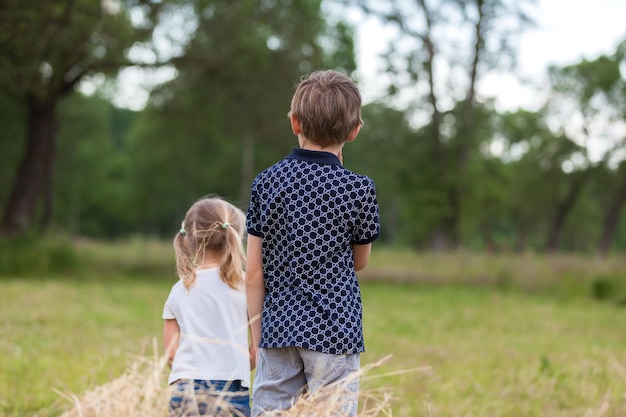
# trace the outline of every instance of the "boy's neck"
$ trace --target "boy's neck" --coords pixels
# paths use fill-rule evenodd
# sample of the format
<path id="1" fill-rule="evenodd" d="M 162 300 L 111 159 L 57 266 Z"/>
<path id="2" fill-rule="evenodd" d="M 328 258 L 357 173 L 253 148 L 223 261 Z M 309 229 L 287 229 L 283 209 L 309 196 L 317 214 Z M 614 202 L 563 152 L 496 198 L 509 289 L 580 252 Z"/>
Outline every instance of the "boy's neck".
<path id="1" fill-rule="evenodd" d="M 344 144 L 340 144 L 324 147 L 321 146 L 316 143 L 299 136 L 298 140 L 300 148 L 307 150 L 316 151 L 328 152 L 333 154 L 337 156 L 341 162 L 342 158 L 342 150 Z"/>

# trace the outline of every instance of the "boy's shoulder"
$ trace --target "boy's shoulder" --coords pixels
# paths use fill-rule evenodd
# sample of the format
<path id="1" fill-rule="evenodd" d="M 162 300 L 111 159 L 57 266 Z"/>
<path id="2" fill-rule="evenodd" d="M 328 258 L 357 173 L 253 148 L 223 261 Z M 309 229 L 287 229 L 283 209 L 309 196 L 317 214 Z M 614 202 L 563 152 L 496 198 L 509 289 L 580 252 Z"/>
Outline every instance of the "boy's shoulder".
<path id="1" fill-rule="evenodd" d="M 332 188 L 345 186 L 356 189 L 375 189 L 376 187 L 373 179 L 366 175 L 355 172 L 343 166 L 336 166 L 320 165 L 290 161 L 285 159 L 278 162 L 260 172 L 253 181 L 253 188 L 257 187 L 273 189 L 277 182 L 284 184 L 284 181 L 289 182 L 298 182 L 310 184 L 331 183 L 333 184 Z"/>
<path id="2" fill-rule="evenodd" d="M 263 170 L 255 177 L 252 187 L 258 191 L 281 188 L 281 184 L 300 182 L 309 184 L 332 183 L 329 187 L 343 190 L 346 185 L 351 189 L 375 189 L 374 181 L 370 177 L 355 172 L 344 166 L 336 155 L 326 152 L 305 150 L 298 148 L 294 148 L 291 153 Z"/>

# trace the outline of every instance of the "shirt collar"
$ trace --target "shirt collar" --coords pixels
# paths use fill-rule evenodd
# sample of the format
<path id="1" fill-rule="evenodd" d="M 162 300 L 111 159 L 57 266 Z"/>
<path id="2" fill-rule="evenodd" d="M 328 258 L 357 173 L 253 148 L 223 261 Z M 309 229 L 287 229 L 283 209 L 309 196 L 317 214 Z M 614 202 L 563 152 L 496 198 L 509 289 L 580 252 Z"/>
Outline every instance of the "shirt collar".
<path id="1" fill-rule="evenodd" d="M 342 165 L 338 157 L 334 154 L 329 152 L 309 150 L 296 147 L 294 147 L 291 153 L 285 158 L 289 159 L 293 159 L 302 160 L 315 163 L 331 165 L 336 165 L 340 166 Z"/>

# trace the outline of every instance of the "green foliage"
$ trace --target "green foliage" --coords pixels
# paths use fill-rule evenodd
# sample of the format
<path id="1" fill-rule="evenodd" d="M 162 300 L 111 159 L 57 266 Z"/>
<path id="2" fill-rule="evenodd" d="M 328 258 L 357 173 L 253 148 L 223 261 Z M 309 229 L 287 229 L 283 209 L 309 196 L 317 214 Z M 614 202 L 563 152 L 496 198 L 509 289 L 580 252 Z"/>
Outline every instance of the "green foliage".
<path id="1" fill-rule="evenodd" d="M 176 229 L 189 204 L 204 194 L 219 194 L 245 209 L 253 175 L 287 154 L 297 143 L 285 118 L 294 86 L 303 74 L 319 68 L 334 68 L 355 76 L 354 29 L 343 21 L 341 1 L 328 7 L 320 0 L 271 1 L 227 0 L 119 2 L 52 1 L 44 8 L 13 0 L 0 5 L 0 86 L 0 183 L 0 207 L 5 208 L 20 160 L 25 152 L 28 107 L 23 98 L 29 95 L 46 102 L 63 96 L 61 89 L 71 90 L 80 80 L 97 81 L 101 74 L 113 75 L 131 57 L 143 56 L 145 63 L 165 62 L 176 71 L 176 77 L 155 89 L 144 112 L 133 112 L 112 107 L 103 97 L 112 96 L 109 79 L 93 98 L 73 94 L 58 103 L 58 164 L 50 176 L 54 182 L 55 208 L 51 225 L 71 235 L 117 238 L 138 234 L 169 237 Z M 382 221 L 382 242 L 399 247 L 446 248 L 498 251 L 539 251 L 548 249 L 589 253 L 597 250 L 599 240 L 608 235 L 610 249 L 617 253 L 626 249 L 626 223 L 620 185 L 624 183 L 623 142 L 619 128 L 626 112 L 626 86 L 619 72 L 624 63 L 625 42 L 610 54 L 549 70 L 552 83 L 548 105 L 540 109 L 500 113 L 489 100 L 475 95 L 475 84 L 493 65 L 504 68 L 501 51 L 512 52 L 510 28 L 523 28 L 528 22 L 523 12 L 524 4 L 493 0 L 481 3 L 444 2 L 446 14 L 435 13 L 420 3 L 398 5 L 397 16 L 378 2 L 360 2 L 361 9 L 396 26 L 402 41 L 391 42 L 385 78 L 397 93 L 363 107 L 365 124 L 357 140 L 344 148 L 345 166 L 375 179 Z M 592 158 L 587 141 L 603 137 L 606 154 Z M 455 44 L 450 27 L 472 34 Z M 172 35 L 170 51 L 159 50 L 165 32 Z M 430 18 L 431 27 L 401 25 Z M 450 96 L 438 88 L 446 84 L 452 86 Z M 432 72 L 432 64 L 450 70 Z M 156 37 L 149 42 L 153 28 L 158 28 Z M 441 79 L 449 72 L 455 79 Z"/>
<path id="2" fill-rule="evenodd" d="M 135 116 L 134 112 L 114 108 L 108 101 L 94 97 L 75 95 L 64 101 L 60 107 L 59 157 L 57 173 L 57 209 L 55 213 L 55 223 L 72 234 L 96 237 L 112 237 L 127 235 L 135 229 L 133 223 L 138 213 L 131 204 L 135 186 L 130 182 L 130 171 L 134 162 L 128 153 L 127 135 L 133 124 Z"/>
<path id="3" fill-rule="evenodd" d="M 605 301 L 615 303 L 621 305 L 626 301 L 626 279 L 618 274 L 601 274 L 603 275 L 594 276 L 591 281 L 589 288 L 591 297 L 599 301 Z"/>
<path id="4" fill-rule="evenodd" d="M 365 0 L 359 3 L 362 10 L 372 17 L 395 29 L 396 38 L 389 42 L 384 54 L 385 74 L 379 82 L 386 84 L 390 93 L 384 100 L 404 107 L 404 111 L 413 124 L 419 126 L 414 145 L 405 156 L 412 159 L 414 173 L 408 177 L 410 184 L 404 191 L 419 194 L 411 203 L 419 230 L 411 239 L 412 244 L 448 249 L 469 244 L 467 236 L 483 235 L 481 240 L 490 242 L 494 239 L 491 235 L 499 220 L 493 219 L 494 212 L 501 209 L 489 193 L 496 191 L 501 185 L 483 187 L 491 178 L 484 175 L 482 148 L 495 136 L 490 121 L 494 112 L 489 102 L 478 99 L 476 86 L 495 63 L 504 68 L 511 64 L 513 34 L 529 26 L 530 20 L 524 9 L 529 2 L 508 2 L 497 0 L 477 2 L 441 1 L 436 10 L 445 9 L 446 13 L 440 13 L 425 2 L 408 2 L 391 6 L 383 2 Z"/>
<path id="5" fill-rule="evenodd" d="M 204 194 L 218 194 L 246 208 L 250 185 L 256 173 L 285 156 L 297 142 L 291 132 L 286 115 L 294 86 L 304 73 L 332 64 L 327 58 L 349 68 L 354 59 L 348 40 L 348 28 L 344 25 L 336 29 L 342 33 L 333 45 L 323 45 L 326 33 L 325 22 L 322 18 L 319 1 L 303 0 L 291 2 L 288 8 L 280 2 L 228 1 L 197 2 L 193 4 L 197 28 L 185 49 L 185 54 L 174 61 L 179 76 L 154 92 L 147 110 L 142 114 L 132 135 L 131 155 L 134 162 L 132 172 L 135 187 L 134 203 L 143 210 L 136 226 L 143 232 L 163 234 L 175 229 L 189 204 Z"/>
<path id="6" fill-rule="evenodd" d="M 0 36 L 0 88 L 4 91 L 10 91 L 18 97 L 46 101 L 53 101 L 63 94 L 85 75 L 98 71 L 111 73 L 127 62 L 124 53 L 134 42 L 139 40 L 138 33 L 133 30 L 124 9 L 117 7 L 106 7 L 105 3 L 89 1 L 76 1 L 56 0 L 47 2 L 43 9 L 37 1 L 8 0 L 2 3 L 0 9 L 0 25 L 3 29 Z"/>
<path id="7" fill-rule="evenodd" d="M 386 107 L 381 103 L 372 103 L 365 106 L 362 111 L 364 125 L 355 141 L 345 145 L 343 153 L 344 165 L 355 172 L 370 176 L 376 184 L 381 216 L 382 229 L 382 237 L 387 243 L 412 241 L 416 232 L 415 225 L 420 223 L 412 220 L 415 210 L 412 204 L 416 193 L 406 193 L 414 184 L 416 172 L 409 156 L 419 150 L 419 144 L 414 132 L 406 122 L 404 113 Z"/>
<path id="8" fill-rule="evenodd" d="M 610 96 L 616 85 L 622 82 L 622 78 L 620 70 L 620 60 L 613 57 L 603 55 L 593 60 L 584 59 L 578 63 L 560 68 L 554 66 L 550 68 L 550 73 L 555 89 L 566 95 L 573 95 L 580 99 L 580 104 L 584 107 L 593 105 L 592 100 L 596 95 L 606 95 Z"/>
<path id="9" fill-rule="evenodd" d="M 507 238 L 509 247 L 522 248 L 526 246 L 543 250 L 550 230 L 554 229 L 557 216 L 560 212 L 564 217 L 558 245 L 560 249 L 575 251 L 597 251 L 598 238 L 601 231 L 601 221 L 609 201 L 620 179 L 620 173 L 608 167 L 604 161 L 593 163 L 587 160 L 586 150 L 571 137 L 549 128 L 545 114 L 541 112 L 534 113 L 521 110 L 499 115 L 497 138 L 504 144 L 503 158 L 508 174 L 508 181 L 504 183 L 506 191 L 500 198 L 508 202 L 506 211 L 508 228 L 513 232 Z"/>
<path id="10" fill-rule="evenodd" d="M 137 229 L 134 225 L 139 213 L 131 197 L 135 194 L 130 172 L 134 162 L 128 152 L 128 133 L 133 126 L 136 116 L 135 112 L 116 108 L 104 99 L 76 94 L 65 99 L 59 104 L 58 162 L 53 176 L 56 182 L 55 193 L 56 207 L 53 220 L 54 227 L 70 234 L 97 237 L 115 237 L 132 233 Z M 8 103 L 8 96 L 3 96 L 0 103 L 6 103 L 6 112 L 0 112 L 0 118 L 5 121 L 7 140 L 0 141 L 0 161 L 0 175 L 5 185 L 12 182 L 22 149 L 23 127 L 17 116 L 19 107 Z M 10 187 L 2 187 L 0 194 L 0 202 L 4 208 Z"/>
<path id="11" fill-rule="evenodd" d="M 593 297 L 598 300 L 602 301 L 606 300 L 610 298 L 614 295 L 615 288 L 614 284 L 611 280 L 604 277 L 598 277 L 592 281 L 591 288 L 591 293 Z"/>
<path id="12" fill-rule="evenodd" d="M 131 46 L 148 39 L 151 33 L 149 29 L 133 27 L 127 2 L 106 2 L 55 0 L 46 2 L 46 8 L 31 0 L 21 1 L 9 0 L 0 3 L 0 93 L 10 96 L 20 111 L 17 123 L 22 123 L 24 136 L 17 142 L 23 145 L 19 166 L 8 186 L 10 196 L 5 204 L 1 226 L 3 234 L 8 236 L 24 233 L 40 224 L 42 228 L 49 227 L 54 205 L 55 171 L 57 140 L 57 107 L 61 99 L 72 94 L 79 83 L 90 77 L 115 74 L 121 67 L 132 64 L 127 55 Z M 142 3 L 143 9 L 149 9 L 156 4 L 147 1 Z"/>
<path id="13" fill-rule="evenodd" d="M 0 239 L 0 276 L 30 276 L 41 277 L 66 273 L 76 270 L 80 264 L 76 250 L 71 240 L 66 235 L 62 235 L 50 233 L 43 236 L 32 233 L 9 239 Z"/>

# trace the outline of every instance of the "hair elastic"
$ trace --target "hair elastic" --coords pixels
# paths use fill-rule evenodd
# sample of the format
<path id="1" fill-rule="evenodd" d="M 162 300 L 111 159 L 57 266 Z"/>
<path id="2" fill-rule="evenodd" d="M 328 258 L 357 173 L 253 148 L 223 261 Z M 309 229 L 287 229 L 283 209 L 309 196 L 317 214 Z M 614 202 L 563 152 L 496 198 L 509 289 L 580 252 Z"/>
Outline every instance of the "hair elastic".
<path id="1" fill-rule="evenodd" d="M 228 222 L 224 222 L 221 227 L 223 228 L 221 229 L 225 229 L 230 226 L 230 223 Z"/>
<path id="2" fill-rule="evenodd" d="M 185 235 L 186 235 L 186 232 L 184 228 L 181 228 L 179 231 L 180 234 Z"/>

